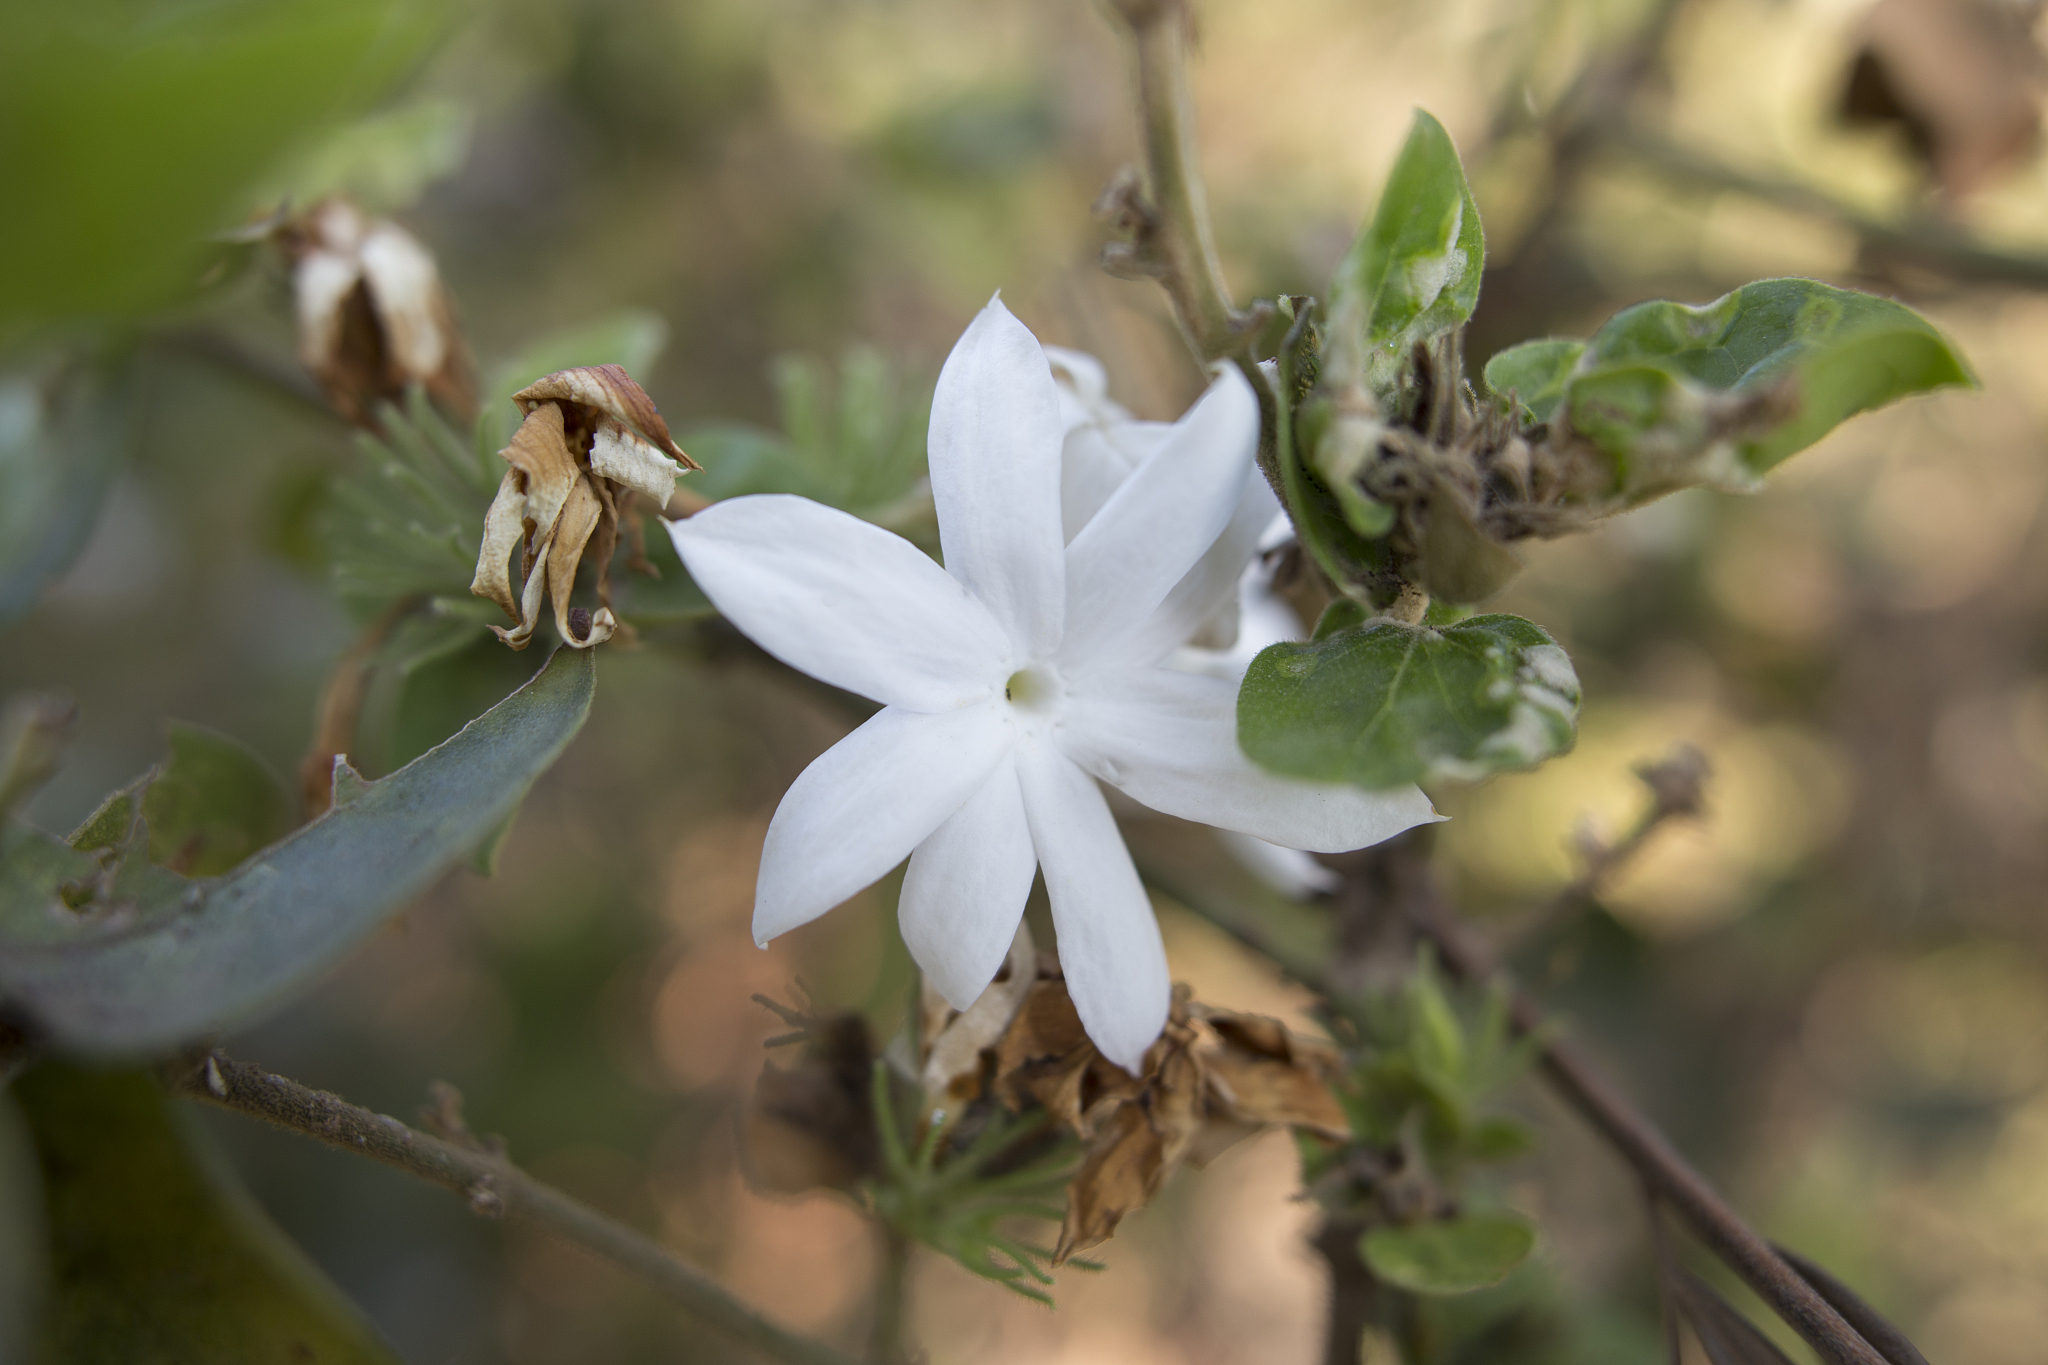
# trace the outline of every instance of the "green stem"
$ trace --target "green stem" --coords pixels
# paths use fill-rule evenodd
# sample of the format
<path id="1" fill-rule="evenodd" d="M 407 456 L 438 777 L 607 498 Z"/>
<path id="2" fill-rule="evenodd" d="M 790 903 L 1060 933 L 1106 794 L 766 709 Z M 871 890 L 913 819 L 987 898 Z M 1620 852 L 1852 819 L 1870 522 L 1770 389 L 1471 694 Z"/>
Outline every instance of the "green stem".
<path id="1" fill-rule="evenodd" d="M 874 1315 L 868 1353 L 870 1365 L 902 1365 L 907 1359 L 904 1334 L 906 1313 L 907 1270 L 912 1246 L 910 1240 L 892 1228 L 883 1227 L 884 1247 L 874 1292 Z"/>

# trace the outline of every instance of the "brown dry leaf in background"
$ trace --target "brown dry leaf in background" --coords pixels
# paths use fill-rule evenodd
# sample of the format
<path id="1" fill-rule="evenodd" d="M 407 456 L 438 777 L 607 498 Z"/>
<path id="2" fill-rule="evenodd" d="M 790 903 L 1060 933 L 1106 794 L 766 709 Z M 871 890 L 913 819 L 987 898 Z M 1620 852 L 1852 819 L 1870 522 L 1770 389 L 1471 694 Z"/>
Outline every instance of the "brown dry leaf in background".
<path id="1" fill-rule="evenodd" d="M 1341 1063 L 1334 1047 L 1296 1036 L 1275 1020 L 1196 1005 L 1185 986 L 1176 986 L 1166 1028 L 1145 1055 L 1143 1075 L 1134 1077 L 1108 1061 L 1089 1043 L 1057 967 L 1043 967 L 997 1049 L 995 1093 L 1014 1110 L 1036 1101 L 1087 1143 L 1085 1157 L 1069 1185 L 1067 1213 L 1053 1263 L 1108 1240 L 1124 1216 L 1144 1206 L 1179 1165 L 1204 1163 L 1236 1141 L 1272 1124 L 1296 1126 L 1336 1139 L 1350 1135 L 1347 1121 L 1329 1086 Z"/>
<path id="2" fill-rule="evenodd" d="M 1841 103 L 1843 117 L 1853 123 L 1898 124 L 1948 199 L 1961 198 L 2011 170 L 2034 150 L 2039 136 L 2043 62 L 2031 32 L 2042 8 L 2038 0 L 1879 0 L 1866 13 L 1856 33 L 1857 50 Z"/>
<path id="3" fill-rule="evenodd" d="M 772 1005 L 786 1020 L 798 1024 L 803 1049 L 792 1067 L 765 1064 L 746 1112 L 743 1153 L 748 1176 L 757 1187 L 771 1192 L 794 1194 L 821 1187 L 847 1189 L 880 1171 L 880 1155 L 872 1102 L 872 1046 L 865 1021 L 856 1014 L 838 1014 L 815 1019 Z"/>
<path id="4" fill-rule="evenodd" d="M 640 552 L 633 498 L 645 495 L 656 510 L 666 507 L 679 474 L 699 467 L 675 443 L 649 396 L 617 365 L 601 365 L 552 373 L 514 395 L 525 419 L 500 455 L 510 466 L 487 513 L 472 593 L 495 601 L 517 625 L 491 628 L 513 649 L 524 649 L 540 621 L 543 603 L 551 605 L 558 633 L 572 647 L 587 648 L 611 638 L 620 626 L 610 607 L 610 563 L 622 524 L 635 539 L 631 566 L 652 576 L 656 572 Z M 599 606 L 593 614 L 569 607 L 577 572 L 589 550 L 596 568 Z M 517 579 L 508 563 L 515 549 L 521 550 Z"/>
<path id="5" fill-rule="evenodd" d="M 399 399 L 410 385 L 421 385 L 437 403 L 466 422 L 475 419 L 478 393 L 472 365 L 433 257 L 407 230 L 388 220 L 368 219 L 346 200 L 330 199 L 279 225 L 273 235 L 292 264 L 301 357 L 341 416 L 358 425 L 373 426 L 377 404 Z"/>

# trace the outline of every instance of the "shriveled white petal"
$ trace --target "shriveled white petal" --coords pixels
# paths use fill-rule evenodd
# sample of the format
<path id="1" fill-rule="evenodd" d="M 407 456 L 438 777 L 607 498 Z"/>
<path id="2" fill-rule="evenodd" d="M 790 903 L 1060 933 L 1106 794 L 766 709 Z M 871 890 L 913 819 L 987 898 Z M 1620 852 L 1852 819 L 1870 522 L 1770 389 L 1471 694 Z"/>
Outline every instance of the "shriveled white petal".
<path id="1" fill-rule="evenodd" d="M 1189 820 L 1244 833 L 1290 848 L 1337 852 L 1368 846 L 1438 817 L 1420 789 L 1411 785 L 1380 792 L 1285 777 L 1259 768 L 1245 756 L 1236 741 L 1236 684 L 1214 677 L 1162 669 L 1143 669 L 1094 677 L 1076 685 L 1069 697 L 1059 740 L 1069 755 L 1086 769 L 1151 808 Z"/>
<path id="2" fill-rule="evenodd" d="M 964 806 L 919 844 L 909 859 L 899 904 L 899 923 L 906 946 L 926 977 L 956 1009 L 967 1010 L 985 990 L 1005 958 L 1029 894 L 1037 863 L 1013 760 L 1006 756 Z"/>
<path id="3" fill-rule="evenodd" d="M 797 496 L 775 494 L 728 498 L 668 527 L 679 554 L 697 584 L 736 627 L 779 660 L 828 683 L 893 706 L 928 712 L 949 710 L 994 695 L 1010 672 L 1011 642 L 987 609 L 962 586 L 906 540 L 843 512 Z"/>
<path id="4" fill-rule="evenodd" d="M 1170 1002 L 1170 983 L 1162 938 L 1152 909 L 1106 801 L 1093 778 L 1052 747 L 1037 745 L 1019 749 L 1017 763 L 1028 819 L 1049 894 L 1060 960 L 1068 989 L 1087 1034 L 1106 1058 L 1136 1075 L 1145 1052 L 1164 1026 Z"/>
<path id="5" fill-rule="evenodd" d="M 1058 657 L 1063 664 L 1083 669 L 1134 631 L 1217 540 L 1236 510 L 1256 448 L 1259 421 L 1255 397 L 1242 375 L 1227 370 L 1175 426 L 1167 440 L 1132 473 L 1068 546 L 1066 626 Z"/>
<path id="6" fill-rule="evenodd" d="M 780 802 L 767 831 L 757 883 L 753 933 L 760 944 L 820 916 L 883 876 L 964 805 L 1010 748 L 1014 733 L 993 703 L 936 714 L 886 707 L 807 767 Z"/>
<path id="7" fill-rule="evenodd" d="M 340 344 L 344 300 L 361 279 L 361 270 L 353 257 L 317 249 L 306 252 L 293 267 L 293 283 L 302 361 L 309 369 L 323 373 L 332 362 Z"/>
<path id="8" fill-rule="evenodd" d="M 359 252 L 365 279 L 393 354 L 403 374 L 422 381 L 438 373 L 447 359 L 448 339 L 443 330 L 438 272 L 433 257 L 412 235 L 394 223 L 379 220 L 365 234 Z"/>
<path id="9" fill-rule="evenodd" d="M 1063 430 L 1051 370 L 1035 337 L 996 299 L 973 320 L 949 356 L 937 382 L 929 428 L 930 477 L 946 570 L 982 600 L 1027 658 L 1048 655 L 1059 642 L 1065 599 L 1059 468 Z"/>
<path id="10" fill-rule="evenodd" d="M 683 470 L 675 461 L 633 432 L 614 421 L 602 420 L 596 425 L 589 459 L 592 471 L 645 495 L 656 509 L 665 507 L 675 488 L 675 481 Z"/>

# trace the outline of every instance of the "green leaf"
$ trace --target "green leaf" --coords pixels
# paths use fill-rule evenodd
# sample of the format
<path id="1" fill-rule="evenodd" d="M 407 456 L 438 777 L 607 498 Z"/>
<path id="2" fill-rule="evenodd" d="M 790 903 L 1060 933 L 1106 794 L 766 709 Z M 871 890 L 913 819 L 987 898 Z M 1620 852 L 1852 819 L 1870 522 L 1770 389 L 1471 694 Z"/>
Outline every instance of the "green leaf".
<path id="1" fill-rule="evenodd" d="M 1382 398 L 1392 391 L 1414 345 L 1464 324 L 1476 305 L 1485 255 L 1480 216 L 1451 137 L 1436 119 L 1419 109 L 1373 216 L 1340 265 L 1330 289 L 1330 377 L 1341 383 L 1363 382 Z"/>
<path id="2" fill-rule="evenodd" d="M 540 337 L 527 344 L 518 354 L 493 369 L 483 413 L 483 443 L 494 453 L 508 441 L 517 413 L 511 396 L 545 375 L 567 369 L 615 363 L 623 368 L 638 382 L 642 382 L 668 343 L 670 330 L 666 321 L 652 310 L 628 307 Z"/>
<path id="3" fill-rule="evenodd" d="M 320 126 L 358 111 L 414 66 L 443 27 L 443 7 L 397 0 L 231 0 L 140 9 L 117 0 L 74 0 L 64 4 L 11 6 L 0 66 L 0 184 L 34 188 L 35 211 L 0 214 L 0 334 L 48 319 L 83 313 L 122 313 L 167 304 L 197 288 L 204 238 L 225 226 L 255 175 Z"/>
<path id="4" fill-rule="evenodd" d="M 467 104 L 443 98 L 431 98 L 349 123 L 296 158 L 281 173 L 267 179 L 250 199 L 255 207 L 268 210 L 283 202 L 302 208 L 334 195 L 346 197 L 371 214 L 388 215 L 412 206 L 427 187 L 457 172 L 467 155 L 475 116 Z"/>
<path id="5" fill-rule="evenodd" d="M 1384 1226 L 1369 1230 L 1360 1240 L 1361 1255 L 1376 1276 L 1399 1287 L 1421 1294 L 1461 1294 L 1489 1287 L 1503 1281 L 1534 1249 L 1534 1230 L 1521 1220 L 1499 1216 L 1467 1216 L 1455 1219 L 1406 1227 Z"/>
<path id="6" fill-rule="evenodd" d="M 14 1088 L 32 1136 L 47 1206 L 50 1291 L 42 1336 L 50 1360 L 139 1362 L 205 1361 L 213 1365 L 266 1365 L 284 1361 L 318 1361 L 325 1365 L 397 1365 L 397 1358 L 356 1308 L 263 1213 L 185 1115 L 171 1112 L 153 1081 L 141 1072 L 91 1072 L 46 1062 L 21 1078 Z"/>
<path id="7" fill-rule="evenodd" d="M 1537 422 L 1549 421 L 1563 397 L 1567 381 L 1589 343 L 1565 338 L 1545 338 L 1524 342 L 1495 354 L 1484 367 L 1483 380 L 1489 390 L 1499 396 L 1517 398 Z"/>
<path id="8" fill-rule="evenodd" d="M 1246 675 L 1238 699 L 1238 736 L 1245 753 L 1264 767 L 1288 775 L 1381 789 L 1416 781 L 1449 778 L 1476 780 L 1493 772 L 1530 767 L 1572 746 L 1580 688 L 1568 657 L 1541 628 L 1516 616 L 1494 614 L 1471 617 L 1439 629 L 1380 619 L 1303 644 L 1278 644 L 1257 655 Z"/>
<path id="9" fill-rule="evenodd" d="M 167 728 L 172 757 L 144 795 L 143 811 L 149 834 L 148 857 L 160 865 L 187 876 L 210 877 L 223 873 L 290 831 L 293 805 L 283 786 L 260 759 L 234 739 L 200 727 L 175 721 Z"/>
<path id="10" fill-rule="evenodd" d="M 1558 420 L 1606 459 L 1613 473 L 1607 494 L 1631 505 L 1693 483 L 1747 490 L 1765 472 L 1856 414 L 1932 388 L 1976 383 L 1965 362 L 1938 329 L 1900 303 L 1804 279 L 1772 279 L 1746 285 L 1712 303 L 1696 307 L 1664 301 L 1641 304 L 1617 314 L 1571 359 L 1572 343 L 1553 339 L 1513 348 L 1488 362 L 1485 381 L 1497 396 L 1516 390 L 1538 420 Z"/>
<path id="11" fill-rule="evenodd" d="M 131 440 L 129 372 L 79 366 L 59 376 L 41 376 L 24 372 L 0 374 L 0 632 L 24 616 L 84 547 Z M 18 219 L 35 215 L 13 214 L 0 217 Z"/>
<path id="12" fill-rule="evenodd" d="M 386 779 L 363 785 L 345 802 L 215 880 L 187 880 L 130 853 L 117 864 L 110 888 L 77 913 L 66 910 L 60 884 L 98 866 L 95 860 L 17 825 L 0 838 L 0 999 L 63 1046 L 84 1053 L 126 1055 L 164 1050 L 203 1037 L 280 1000 L 344 954 L 489 837 L 581 728 L 595 687 L 590 652 L 561 650 L 531 681 L 447 741 Z"/>

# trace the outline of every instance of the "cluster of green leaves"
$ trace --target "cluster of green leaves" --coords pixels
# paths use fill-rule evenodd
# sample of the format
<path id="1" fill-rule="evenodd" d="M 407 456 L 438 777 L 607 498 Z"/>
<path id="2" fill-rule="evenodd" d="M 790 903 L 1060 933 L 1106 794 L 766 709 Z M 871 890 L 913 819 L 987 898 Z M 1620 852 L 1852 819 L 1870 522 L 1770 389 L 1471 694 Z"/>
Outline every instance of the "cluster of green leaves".
<path id="1" fill-rule="evenodd" d="M 916 484 L 925 471 L 930 386 L 912 381 L 872 348 L 856 346 L 842 356 L 835 378 L 819 360 L 797 354 L 777 358 L 772 373 L 779 400 L 780 433 L 740 424 L 706 425 L 684 433 L 683 443 L 707 468 L 695 478 L 697 491 L 715 499 L 753 493 L 797 493 L 913 536 L 932 521 L 928 500 L 919 496 Z"/>
<path id="2" fill-rule="evenodd" d="M 1461 607 L 1496 592 L 1519 568 L 1504 543 L 1525 534 L 1558 534 L 1689 485 L 1752 489 L 1762 473 L 1855 414 L 1930 388 L 1973 382 L 1967 366 L 1936 329 L 1901 304 L 1802 279 L 1760 281 L 1701 308 L 1656 301 L 1624 310 L 1587 341 L 1541 339 L 1505 350 L 1486 365 L 1484 399 L 1463 378 L 1462 332 L 1478 301 L 1485 243 L 1477 206 L 1451 138 L 1435 119 L 1419 111 L 1377 207 L 1332 280 L 1321 328 L 1313 299 L 1282 300 L 1281 314 L 1292 322 L 1278 356 L 1280 401 L 1272 459 L 1301 542 L 1341 599 L 1309 645 L 1274 645 L 1253 663 L 1239 697 L 1239 740 L 1251 759 L 1282 774 L 1380 787 L 1530 768 L 1574 742 L 1579 687 L 1568 658 L 1538 626 L 1499 614 L 1456 623 L 1375 616 L 1424 592 Z"/>
<path id="3" fill-rule="evenodd" d="M 1508 1082 L 1525 1069 L 1539 1044 L 1533 1037 L 1516 1038 L 1504 993 L 1492 989 L 1460 1002 L 1447 989 L 1426 953 L 1403 982 L 1369 998 L 1351 1015 L 1358 1023 L 1357 1061 L 1336 1090 L 1359 1142 L 1370 1152 L 1393 1155 L 1392 1165 L 1378 1164 L 1372 1182 L 1338 1179 L 1347 1168 L 1346 1151 L 1303 1138 L 1304 1174 L 1336 1208 L 1364 1218 L 1360 1255 L 1381 1280 L 1416 1294 L 1462 1294 L 1496 1285 L 1525 1259 L 1534 1246 L 1534 1230 L 1514 1216 L 1464 1207 L 1469 1169 L 1521 1154 L 1529 1145 L 1528 1131 L 1517 1121 L 1488 1111 Z"/>
<path id="4" fill-rule="evenodd" d="M 1057 1225 L 1064 1216 L 1065 1189 L 1079 1156 L 1078 1143 L 1068 1135 L 1052 1130 L 1045 1116 L 1017 1117 L 999 1105 L 987 1106 L 984 1125 L 965 1143 L 953 1141 L 941 1126 L 933 1123 L 914 1147 L 907 1140 L 885 1061 L 874 1064 L 873 1100 L 883 1171 L 866 1189 L 874 1214 L 897 1238 L 931 1247 L 976 1275 L 1050 1307 L 1052 1250 L 1006 1230 L 1020 1220 L 1045 1220 Z M 1101 1269 L 1098 1263 L 1072 1258 L 1066 1263 L 1085 1270 Z"/>

